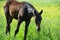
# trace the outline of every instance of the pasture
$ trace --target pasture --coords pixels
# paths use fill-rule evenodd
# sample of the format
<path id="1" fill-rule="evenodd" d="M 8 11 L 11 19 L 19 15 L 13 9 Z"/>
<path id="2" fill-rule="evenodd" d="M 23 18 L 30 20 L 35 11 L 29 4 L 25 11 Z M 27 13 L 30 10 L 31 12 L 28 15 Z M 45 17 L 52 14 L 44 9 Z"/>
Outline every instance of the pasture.
<path id="1" fill-rule="evenodd" d="M 41 2 L 36 1 L 38 2 L 33 2 L 33 0 L 30 0 L 32 1 L 28 1 L 38 10 L 39 13 L 41 9 L 43 9 L 42 18 L 41 27 L 41 31 L 39 33 L 37 32 L 34 18 L 32 18 L 28 29 L 27 40 L 60 40 L 60 5 L 59 7 L 60 1 L 58 0 L 59 1 L 53 0 L 52 2 L 52 0 L 48 2 L 45 2 L 46 0 L 44 2 L 41 0 Z M 17 20 L 14 19 L 11 24 L 11 28 L 10 32 L 11 30 L 10 35 L 8 33 L 7 35 L 5 34 L 6 26 L 6 19 L 5 18 L 3 6 L 6 2 L 7 1 L 0 1 L 0 40 L 23 40 L 24 36 L 24 32 L 25 26 L 24 28 L 25 24 L 24 25 L 25 22 L 22 23 L 20 29 L 19 27 L 19 31 L 15 38 L 14 37 L 14 33 L 17 25 L 15 24 L 17 24 Z M 18 0 L 18 1 L 19 1 L 20 0 Z M 26 1 L 27 0 L 25 0 L 25 1 Z"/>

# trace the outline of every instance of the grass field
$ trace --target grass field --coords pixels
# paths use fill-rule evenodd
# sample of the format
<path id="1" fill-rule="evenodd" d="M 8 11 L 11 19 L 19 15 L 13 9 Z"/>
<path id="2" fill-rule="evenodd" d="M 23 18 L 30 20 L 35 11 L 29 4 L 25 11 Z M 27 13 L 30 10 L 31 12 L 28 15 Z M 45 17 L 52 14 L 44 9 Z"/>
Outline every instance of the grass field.
<path id="1" fill-rule="evenodd" d="M 32 3 L 34 2 L 31 0 L 30 2 L 39 12 L 42 8 L 43 10 L 42 18 L 41 27 L 41 31 L 38 33 L 36 29 L 36 26 L 34 20 L 35 22 L 34 18 L 32 18 L 28 29 L 27 40 L 60 40 L 60 5 L 59 7 L 60 1 L 56 1 L 56 0 L 49 2 L 42 2 L 43 1 L 41 0 L 41 2 L 34 3 L 36 2 Z M 17 25 L 15 24 L 17 24 L 17 20 L 14 19 L 11 24 L 11 31 L 10 35 L 6 35 L 5 33 L 6 27 L 6 21 L 4 13 L 3 4 L 4 6 L 5 1 L 0 1 L 0 40 L 23 40 L 24 35 L 24 31 L 25 27 L 24 28 L 25 23 L 24 25 L 25 22 L 22 23 L 20 27 L 19 33 L 17 35 L 15 39 L 14 37 L 14 33 Z"/>

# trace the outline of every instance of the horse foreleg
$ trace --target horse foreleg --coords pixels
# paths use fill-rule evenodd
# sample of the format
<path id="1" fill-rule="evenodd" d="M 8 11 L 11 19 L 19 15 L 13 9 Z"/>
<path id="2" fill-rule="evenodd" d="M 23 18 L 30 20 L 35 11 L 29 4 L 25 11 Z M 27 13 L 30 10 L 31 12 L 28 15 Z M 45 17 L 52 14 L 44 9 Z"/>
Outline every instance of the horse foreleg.
<path id="1" fill-rule="evenodd" d="M 28 30 L 28 26 L 30 22 L 30 20 L 26 21 L 25 22 L 25 29 L 24 40 L 26 40 L 26 38 Z"/>

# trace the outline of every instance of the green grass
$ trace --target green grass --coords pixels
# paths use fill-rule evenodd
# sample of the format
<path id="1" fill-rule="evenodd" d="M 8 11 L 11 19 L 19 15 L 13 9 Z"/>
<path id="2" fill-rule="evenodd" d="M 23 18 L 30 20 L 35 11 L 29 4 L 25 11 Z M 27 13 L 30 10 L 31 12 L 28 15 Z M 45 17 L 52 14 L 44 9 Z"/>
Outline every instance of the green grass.
<path id="1" fill-rule="evenodd" d="M 31 2 L 32 5 L 40 12 L 41 9 L 43 9 L 42 19 L 41 26 L 41 31 L 38 33 L 36 30 L 36 26 L 34 20 L 34 18 L 32 18 L 28 29 L 27 40 L 60 40 L 60 8 L 59 4 L 58 6 L 59 2 L 55 2 L 57 3 L 56 6 L 54 1 L 54 3 L 52 2 L 48 3 L 48 4 L 43 2 L 38 4 L 39 3 L 33 3 Z M 6 35 L 5 33 L 6 27 L 6 21 L 4 13 L 3 4 L 4 6 L 5 1 L 0 1 L 0 40 L 23 40 L 24 36 L 24 32 L 25 26 L 24 28 L 25 24 L 24 25 L 25 22 L 22 23 L 20 27 L 19 32 L 16 37 L 17 38 L 14 38 L 14 34 L 17 24 L 17 20 L 14 19 L 12 23 L 11 24 L 11 31 L 10 35 Z M 38 7 L 38 5 L 39 5 L 39 6 Z"/>

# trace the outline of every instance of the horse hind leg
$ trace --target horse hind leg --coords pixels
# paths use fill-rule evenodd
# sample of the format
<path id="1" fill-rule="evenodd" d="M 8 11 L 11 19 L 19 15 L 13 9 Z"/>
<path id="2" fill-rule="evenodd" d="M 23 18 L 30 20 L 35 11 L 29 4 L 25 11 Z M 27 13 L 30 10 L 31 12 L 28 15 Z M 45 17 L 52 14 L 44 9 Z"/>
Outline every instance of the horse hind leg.
<path id="1" fill-rule="evenodd" d="M 12 21 L 12 17 L 8 16 L 6 16 L 6 35 L 9 31 L 10 34 L 10 25 Z"/>
<path id="2" fill-rule="evenodd" d="M 6 35 L 9 31 L 10 34 L 10 25 L 12 21 L 13 18 L 10 16 L 9 11 L 7 6 L 5 6 L 4 9 L 6 20 Z"/>
<path id="3" fill-rule="evenodd" d="M 19 30 L 20 25 L 22 22 L 22 20 L 20 19 L 18 19 L 17 27 L 15 31 L 14 38 L 16 36 Z"/>

